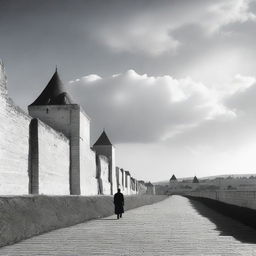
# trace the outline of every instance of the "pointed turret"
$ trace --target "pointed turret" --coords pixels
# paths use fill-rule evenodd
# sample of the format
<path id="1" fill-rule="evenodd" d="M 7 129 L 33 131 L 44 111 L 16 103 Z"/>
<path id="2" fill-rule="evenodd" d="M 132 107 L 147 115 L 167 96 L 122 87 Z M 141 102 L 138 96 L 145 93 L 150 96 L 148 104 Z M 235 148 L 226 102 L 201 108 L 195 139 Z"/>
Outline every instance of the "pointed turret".
<path id="1" fill-rule="evenodd" d="M 39 105 L 62 105 L 73 104 L 71 97 L 69 96 L 65 87 L 61 81 L 58 74 L 57 67 L 56 68 L 55 72 L 49 82 L 45 88 L 39 96 L 30 106 Z"/>
<path id="2" fill-rule="evenodd" d="M 105 129 L 93 146 L 93 148 L 97 154 L 106 156 L 108 158 L 109 162 L 109 174 L 108 178 L 111 185 L 111 194 L 112 194 L 117 190 L 116 173 L 115 153 L 115 149 L 108 137 L 105 131 Z"/>
<path id="3" fill-rule="evenodd" d="M 173 174 L 170 180 L 170 182 L 173 181 L 177 181 L 177 179 L 175 175 Z"/>
<path id="4" fill-rule="evenodd" d="M 195 176 L 194 175 L 193 182 L 194 183 L 199 183 L 199 181 L 197 177 Z"/>
<path id="5" fill-rule="evenodd" d="M 108 145 L 112 145 L 112 144 L 109 139 L 105 131 L 102 132 L 102 133 L 96 142 L 95 142 L 94 146 Z"/>
<path id="6" fill-rule="evenodd" d="M 29 113 L 33 118 L 37 118 L 51 127 L 55 130 L 64 134 L 70 141 L 70 193 L 73 195 L 87 194 L 89 190 L 87 185 L 85 185 L 86 179 L 85 181 L 84 175 L 89 175 L 85 166 L 89 166 L 90 157 L 88 159 L 88 152 L 90 152 L 90 121 L 88 117 L 83 111 L 81 106 L 72 102 L 65 87 L 62 83 L 60 79 L 56 68 L 55 72 L 46 87 L 39 96 L 28 108 Z M 94 182 L 94 177 L 91 181 Z M 82 162 L 81 159 L 85 159 Z"/>
<path id="7" fill-rule="evenodd" d="M 145 182 L 146 189 L 147 187 L 146 194 L 155 195 L 155 185 L 154 185 L 150 182 L 146 183 Z"/>

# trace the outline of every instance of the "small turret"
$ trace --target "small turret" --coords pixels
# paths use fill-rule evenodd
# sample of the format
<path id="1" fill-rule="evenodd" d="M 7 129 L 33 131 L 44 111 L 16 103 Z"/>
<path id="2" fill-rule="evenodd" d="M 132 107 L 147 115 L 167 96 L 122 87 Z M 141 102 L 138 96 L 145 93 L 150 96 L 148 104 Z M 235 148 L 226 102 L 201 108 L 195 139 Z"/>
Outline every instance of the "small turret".
<path id="1" fill-rule="evenodd" d="M 194 175 L 193 182 L 194 183 L 199 183 L 199 181 L 197 177 L 195 176 Z"/>
<path id="2" fill-rule="evenodd" d="M 176 182 L 177 180 L 176 175 L 175 177 L 174 173 L 170 179 L 170 182 Z"/>
<path id="3" fill-rule="evenodd" d="M 97 146 L 106 145 L 104 146 L 108 145 L 112 146 L 112 145 L 105 131 L 104 130 L 98 139 L 94 144 L 94 146 Z"/>
<path id="4" fill-rule="evenodd" d="M 93 148 L 96 152 L 98 154 L 106 156 L 109 160 L 110 165 L 109 166 L 109 181 L 111 184 L 111 194 L 112 194 L 117 190 L 116 177 L 115 155 L 115 149 L 108 137 L 105 131 L 104 130 L 96 142 L 94 143 Z"/>
<path id="5" fill-rule="evenodd" d="M 155 195 L 155 186 L 150 182 L 146 183 L 145 184 L 147 188 L 146 193 L 146 194 Z"/>
<path id="6" fill-rule="evenodd" d="M 88 116 L 84 112 L 80 105 L 73 103 L 64 85 L 61 81 L 58 74 L 57 67 L 55 72 L 45 88 L 39 96 L 28 108 L 30 116 L 39 119 L 56 130 L 63 133 L 70 141 L 70 193 L 74 195 L 89 194 L 90 188 L 87 183 L 92 184 L 95 182 L 95 177 L 88 182 L 85 177 L 89 177 L 90 170 L 87 161 L 89 162 L 87 153 L 90 149 L 90 121 Z"/>

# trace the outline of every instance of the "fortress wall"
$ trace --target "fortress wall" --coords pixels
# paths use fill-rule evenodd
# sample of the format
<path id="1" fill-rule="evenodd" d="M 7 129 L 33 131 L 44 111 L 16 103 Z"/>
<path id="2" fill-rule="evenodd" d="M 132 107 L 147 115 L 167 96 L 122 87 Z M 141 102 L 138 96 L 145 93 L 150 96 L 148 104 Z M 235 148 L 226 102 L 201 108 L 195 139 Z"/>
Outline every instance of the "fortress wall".
<path id="1" fill-rule="evenodd" d="M 81 163 L 80 162 L 80 140 L 81 140 L 79 132 L 80 132 L 80 106 L 78 105 L 71 105 L 74 106 L 70 110 L 70 162 L 71 167 L 70 178 L 70 186 L 71 194 L 74 195 L 80 195 L 81 193 L 80 172 Z"/>
<path id="2" fill-rule="evenodd" d="M 123 194 L 126 195 L 127 195 L 127 193 L 128 187 L 127 189 L 128 181 L 128 176 L 125 170 L 124 172 L 124 187 Z"/>
<path id="3" fill-rule="evenodd" d="M 77 109 L 78 105 L 73 104 L 75 105 L 69 105 L 68 107 L 65 105 L 42 105 L 38 106 L 36 105 L 30 106 L 28 107 L 29 115 L 40 120 L 56 130 L 63 133 L 66 137 L 70 137 L 71 123 L 71 116 L 70 112 L 74 109 Z"/>
<path id="4" fill-rule="evenodd" d="M 79 121 L 80 127 L 79 126 L 80 134 L 79 149 L 80 169 L 80 181 L 81 195 L 97 195 L 98 193 L 98 181 L 96 177 L 97 172 L 96 167 L 96 156 L 95 152 L 91 150 L 90 145 L 90 121 L 88 117 L 82 112 L 80 112 L 80 123 Z"/>
<path id="5" fill-rule="evenodd" d="M 138 194 L 146 194 L 147 188 L 145 185 L 140 182 L 138 182 Z"/>
<path id="6" fill-rule="evenodd" d="M 25 114 L 22 110 L 18 108 L 9 99 L 5 102 L 5 106 L 0 105 L 0 142 L 1 140 L 0 149 L 0 195 L 17 194 L 28 194 L 29 190 L 29 172 L 30 168 L 29 163 L 29 126 L 31 118 Z"/>
<path id="7" fill-rule="evenodd" d="M 127 175 L 127 195 L 130 195 L 131 193 L 131 176 L 129 175 Z"/>
<path id="8" fill-rule="evenodd" d="M 126 173 L 128 172 L 125 172 L 125 179 L 124 194 L 126 195 L 130 195 L 131 193 L 131 176 Z"/>
<path id="9" fill-rule="evenodd" d="M 8 197 L 0 197 L 0 203 L 1 207 L 0 216 L 0 228 L 6 232 L 0 232 L 0 247 L 6 245 L 18 242 L 19 241 L 48 231 L 73 225 L 89 220 L 109 216 L 114 214 L 113 196 L 93 196 L 89 197 L 79 196 L 45 196 L 32 195 L 28 196 Z M 158 202 L 165 199 L 167 196 L 125 196 L 125 211 L 141 206 Z"/>
<path id="10" fill-rule="evenodd" d="M 123 181 L 123 171 L 118 167 L 116 167 L 116 172 L 117 188 L 119 188 L 121 191 L 122 194 L 124 192 Z"/>
<path id="11" fill-rule="evenodd" d="M 133 191 L 133 194 L 137 194 L 137 181 L 134 177 L 133 182 L 133 189 L 132 187 Z"/>
<path id="12" fill-rule="evenodd" d="M 81 165 L 80 173 L 81 195 L 97 195 L 98 193 L 98 181 L 96 177 L 96 156 L 95 152 L 91 150 L 87 145 L 81 144 L 80 147 L 80 167 Z"/>
<path id="13" fill-rule="evenodd" d="M 131 193 L 130 191 L 131 195 L 132 195 L 136 193 L 135 188 L 135 184 L 132 177 L 131 176 L 130 183 L 130 189 Z"/>
<path id="14" fill-rule="evenodd" d="M 111 163 L 112 173 L 112 194 L 115 194 L 117 191 L 117 184 L 116 169 L 116 162 L 115 153 L 115 149 L 116 148 L 112 147 L 112 159 Z"/>
<path id="15" fill-rule="evenodd" d="M 119 167 L 116 167 L 115 170 L 116 176 L 115 174 L 116 178 L 116 184 L 117 188 L 121 189 L 120 186 L 119 175 L 120 177 L 119 171 L 120 173 Z"/>
<path id="16" fill-rule="evenodd" d="M 31 119 L 23 110 L 16 106 L 8 96 L 6 87 L 7 81 L 1 62 L 0 65 L 0 142 L 0 194 L 3 195 L 24 194 L 28 194 L 29 188 L 29 126 Z"/>
<path id="17" fill-rule="evenodd" d="M 256 210 L 256 191 L 240 191 L 236 190 L 232 191 L 227 190 L 225 191 L 210 191 L 190 192 L 186 192 L 185 195 L 188 196 L 199 198 L 203 198 L 210 199 L 237 206 L 242 207 L 250 208 L 251 209 Z"/>
<path id="18" fill-rule="evenodd" d="M 108 158 L 102 155 L 98 155 L 99 159 L 98 168 L 100 168 L 100 176 L 99 178 L 102 185 L 102 193 L 105 195 L 111 195 L 111 185 L 109 181 L 109 163 Z"/>
<path id="19" fill-rule="evenodd" d="M 38 122 L 38 144 L 39 174 L 38 178 L 39 188 L 39 194 L 56 195 L 69 195 L 70 193 L 69 176 L 70 166 L 69 155 L 70 157 L 69 144 L 69 140 L 62 134 L 57 132 L 48 126 L 41 122 Z"/>
<path id="20" fill-rule="evenodd" d="M 122 190 L 122 194 L 125 190 L 125 171 L 122 169 L 120 169 L 121 174 L 120 172 L 121 176 L 121 181 L 120 179 Z"/>
<path id="21" fill-rule="evenodd" d="M 116 180 L 116 173 L 115 156 L 115 149 L 113 146 L 109 145 L 97 145 L 93 147 L 95 148 L 94 149 L 97 153 L 97 154 L 106 156 L 109 160 L 109 180 L 111 184 L 111 190 L 113 194 L 116 193 L 117 189 Z"/>
<path id="22" fill-rule="evenodd" d="M 71 186 L 71 194 L 80 194 L 80 139 L 81 139 L 79 134 L 80 128 L 80 106 L 76 104 L 70 105 L 57 105 L 35 106 L 29 106 L 29 114 L 33 117 L 38 118 L 45 123 L 56 130 L 62 133 L 70 139 L 70 156 L 69 158 L 71 162 L 71 180 L 70 178 L 71 183 L 70 188 Z"/>

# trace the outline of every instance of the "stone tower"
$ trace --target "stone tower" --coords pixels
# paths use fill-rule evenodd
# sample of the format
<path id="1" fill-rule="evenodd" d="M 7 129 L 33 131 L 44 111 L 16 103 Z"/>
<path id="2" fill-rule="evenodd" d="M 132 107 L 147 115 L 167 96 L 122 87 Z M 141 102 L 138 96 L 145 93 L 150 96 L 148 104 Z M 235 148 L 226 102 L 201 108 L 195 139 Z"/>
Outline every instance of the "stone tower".
<path id="1" fill-rule="evenodd" d="M 174 183 L 175 182 L 176 184 L 177 180 L 177 179 L 175 175 L 173 174 L 171 178 L 170 179 L 170 183 Z"/>
<path id="2" fill-rule="evenodd" d="M 193 182 L 194 183 L 199 183 L 199 181 L 197 177 L 195 176 L 194 175 Z"/>
<path id="3" fill-rule="evenodd" d="M 111 142 L 110 141 L 105 131 L 104 130 L 98 139 L 93 146 L 93 148 L 96 152 L 97 154 L 106 156 L 109 160 L 109 181 L 111 185 L 111 194 L 113 194 L 117 191 L 116 176 L 115 155 L 115 149 Z"/>
<path id="4" fill-rule="evenodd" d="M 90 120 L 83 110 L 80 105 L 74 103 L 60 79 L 56 67 L 56 70 L 46 87 L 39 96 L 28 108 L 29 113 L 32 117 L 37 118 L 44 122 L 56 130 L 61 132 L 70 139 L 70 194 L 77 195 L 84 194 L 80 187 L 86 188 L 86 175 L 88 167 L 86 160 L 91 153 L 90 150 Z"/>

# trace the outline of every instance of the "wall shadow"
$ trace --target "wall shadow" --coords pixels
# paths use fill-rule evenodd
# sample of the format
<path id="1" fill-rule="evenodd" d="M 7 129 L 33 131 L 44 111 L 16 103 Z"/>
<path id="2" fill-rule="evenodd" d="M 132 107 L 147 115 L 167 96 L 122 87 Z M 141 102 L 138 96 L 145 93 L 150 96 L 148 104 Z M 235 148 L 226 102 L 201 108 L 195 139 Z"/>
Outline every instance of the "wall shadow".
<path id="1" fill-rule="evenodd" d="M 256 211 L 241 207 L 225 204 L 214 200 L 202 198 L 189 198 L 191 206 L 202 216 L 207 218 L 216 225 L 216 230 L 220 231 L 220 236 L 232 236 L 241 242 L 246 243 L 256 244 L 256 231 L 255 227 L 256 217 Z"/>

